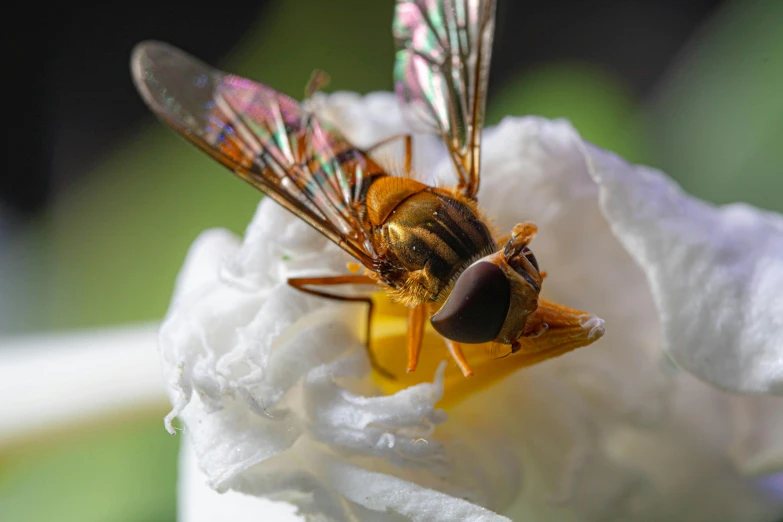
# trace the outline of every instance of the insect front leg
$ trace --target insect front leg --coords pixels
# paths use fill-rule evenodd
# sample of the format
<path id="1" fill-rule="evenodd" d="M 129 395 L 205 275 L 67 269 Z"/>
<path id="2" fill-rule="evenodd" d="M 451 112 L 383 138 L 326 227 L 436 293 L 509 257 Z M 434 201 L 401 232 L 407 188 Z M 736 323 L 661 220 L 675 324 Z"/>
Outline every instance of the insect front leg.
<path id="1" fill-rule="evenodd" d="M 407 364 L 406 371 L 409 373 L 415 372 L 417 366 L 422 345 L 424 332 L 427 318 L 427 308 L 426 304 L 421 304 L 417 306 L 409 309 L 408 320 L 407 349 Z"/>
<path id="2" fill-rule="evenodd" d="M 460 343 L 451 340 L 444 337 L 444 341 L 450 354 L 466 378 L 473 376 L 474 372 L 470 367 L 462 351 Z"/>
<path id="3" fill-rule="evenodd" d="M 374 305 L 371 297 L 347 296 L 331 293 L 310 287 L 316 286 L 359 285 L 377 285 L 376 281 L 365 275 L 345 275 L 341 276 L 295 278 L 287 279 L 287 284 L 298 290 L 311 295 L 344 302 L 350 302 L 363 303 L 367 305 L 367 313 L 365 345 L 371 365 L 380 374 L 387 378 L 394 380 L 395 376 L 380 365 L 370 347 L 372 314 Z"/>
<path id="4" fill-rule="evenodd" d="M 537 233 L 538 227 L 534 224 L 530 222 L 525 222 L 515 225 L 515 226 L 510 237 L 505 244 L 504 251 L 506 257 L 517 255 L 531 242 Z"/>

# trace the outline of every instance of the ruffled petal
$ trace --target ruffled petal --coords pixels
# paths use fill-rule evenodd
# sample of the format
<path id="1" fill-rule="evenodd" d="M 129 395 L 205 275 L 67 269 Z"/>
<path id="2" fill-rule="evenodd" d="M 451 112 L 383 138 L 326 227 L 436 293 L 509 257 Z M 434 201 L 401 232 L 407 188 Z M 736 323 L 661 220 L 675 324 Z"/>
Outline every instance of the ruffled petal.
<path id="1" fill-rule="evenodd" d="M 364 313 L 358 306 L 317 299 L 287 287 L 285 279 L 318 270 L 327 274 L 345 267 L 348 257 L 271 200 L 263 201 L 241 245 L 224 231 L 208 231 L 194 243 L 179 279 L 172 306 L 160 333 L 160 348 L 174 408 L 168 419 L 179 416 L 200 469 L 209 485 L 220 492 L 229 490 L 280 499 L 296 504 L 302 513 L 332 513 L 334 520 L 343 520 L 343 514 L 357 510 L 412 511 L 399 500 L 378 498 L 366 506 L 345 504 L 346 492 L 335 490 L 334 476 L 351 485 L 349 470 L 387 469 L 399 477 L 375 473 L 367 474 L 389 484 L 404 480 L 422 503 L 429 496 L 461 505 L 446 512 L 482 513 L 487 511 L 459 498 L 471 498 L 476 493 L 442 479 L 450 472 L 442 444 L 432 437 L 436 426 L 446 420 L 443 412 L 433 407 L 443 393 L 442 368 L 431 383 L 422 383 L 389 396 L 378 396 L 367 379 L 369 368 L 359 335 Z M 350 460 L 361 459 L 362 466 L 329 464 L 328 453 Z"/>
<path id="2" fill-rule="evenodd" d="M 618 157 L 593 147 L 587 147 L 593 175 L 600 187 L 602 209 L 614 232 L 646 274 L 661 317 L 664 348 L 678 364 L 701 379 L 733 391 L 783 395 L 783 217 L 742 204 L 715 207 L 687 195 L 672 181 L 653 169 L 630 166 Z"/>
<path id="3" fill-rule="evenodd" d="M 178 520 L 190 522 L 214 522 L 218 520 L 229 520 L 233 522 L 259 522 L 267 520 L 278 522 L 292 522 L 304 520 L 296 512 L 296 508 L 291 504 L 283 502 L 276 502 L 267 498 L 231 491 L 220 493 L 209 487 L 207 478 L 198 466 L 197 461 L 189 444 L 184 442 L 181 449 L 178 473 L 179 478 L 178 489 Z"/>
<path id="4" fill-rule="evenodd" d="M 590 176 L 580 136 L 567 121 L 527 117 L 505 119 L 496 127 L 488 130 L 484 142 L 484 160 L 479 201 L 501 231 L 509 231 L 517 223 L 528 220 L 536 223 L 540 231 L 530 246 L 548 275 L 542 287 L 542 296 L 549 300 L 591 312 L 606 321 L 606 335 L 595 344 L 553 361 L 548 371 L 558 373 L 608 409 L 642 423 L 652 422 L 663 414 L 669 386 L 666 372 L 647 370 L 660 367 L 659 330 L 657 315 L 644 274 L 613 235 L 598 205 L 598 188 Z M 446 171 L 448 166 L 441 164 L 440 169 Z"/>
<path id="5" fill-rule="evenodd" d="M 288 277 L 345 273 L 347 256 L 302 222 L 269 200 L 262 202 L 241 243 L 227 232 L 207 232 L 191 249 L 161 334 L 161 351 L 174 409 L 186 430 L 201 483 L 232 494 L 221 498 L 253 509 L 239 493 L 293 503 L 301 516 L 331 520 L 506 520 L 488 509 L 518 519 L 638 520 L 667 519 L 688 513 L 688 520 L 711 520 L 723 513 L 747 515 L 747 520 L 762 520 L 783 511 L 783 505 L 738 474 L 732 463 L 745 472 L 766 471 L 779 453 L 774 442 L 775 422 L 759 433 L 739 419 L 752 408 L 677 371 L 661 357 L 658 314 L 643 271 L 617 238 L 598 202 L 604 188 L 593 179 L 583 141 L 568 123 L 527 118 L 506 120 L 486 133 L 480 202 L 501 230 L 528 219 L 537 222 L 540 232 L 532 246 L 548 277 L 544 285 L 545 298 L 595 312 L 607 321 L 607 333 L 597 344 L 508 376 L 502 383 L 476 392 L 445 414 L 436 407 L 443 393 L 444 367 L 414 386 L 383 397 L 368 377 L 367 358 L 360 340 L 365 313 L 361 306 L 331 302 L 291 290 L 285 282 Z M 365 97 L 341 94 L 320 98 L 322 112 L 350 138 L 362 147 L 407 129 L 392 95 L 376 94 Z M 441 147 L 416 139 L 415 161 L 422 175 L 448 183 L 450 165 Z M 707 504 L 700 500 L 717 492 L 718 496 Z"/>

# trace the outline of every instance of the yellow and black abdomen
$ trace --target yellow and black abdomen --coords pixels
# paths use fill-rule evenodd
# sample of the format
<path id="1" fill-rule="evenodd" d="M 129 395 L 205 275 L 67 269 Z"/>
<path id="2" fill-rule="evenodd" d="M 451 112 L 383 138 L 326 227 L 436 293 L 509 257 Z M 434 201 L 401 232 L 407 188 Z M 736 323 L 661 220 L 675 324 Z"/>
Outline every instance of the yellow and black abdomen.
<path id="1" fill-rule="evenodd" d="M 439 301 L 442 291 L 452 282 L 453 278 L 473 261 L 496 250 L 496 245 L 488 228 L 481 220 L 472 204 L 445 190 L 437 189 L 409 179 L 388 176 L 380 178 L 370 186 L 367 199 L 369 219 L 373 225 L 374 236 L 386 264 L 397 268 L 396 273 L 379 274 L 390 286 L 412 294 L 405 296 L 414 301 Z"/>

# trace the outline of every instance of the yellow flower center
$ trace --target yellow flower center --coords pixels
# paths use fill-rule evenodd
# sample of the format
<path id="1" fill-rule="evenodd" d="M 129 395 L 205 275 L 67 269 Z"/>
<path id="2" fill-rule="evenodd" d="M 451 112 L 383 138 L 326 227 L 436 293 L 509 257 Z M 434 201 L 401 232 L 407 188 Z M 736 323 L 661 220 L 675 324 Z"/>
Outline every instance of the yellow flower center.
<path id="1" fill-rule="evenodd" d="M 475 375 L 467 379 L 449 355 L 443 339 L 427 321 L 420 358 L 415 373 L 405 372 L 407 357 L 406 343 L 408 328 L 407 320 L 408 309 L 391 301 L 383 291 L 373 296 L 374 306 L 370 347 L 379 366 L 393 374 L 393 379 L 373 370 L 373 378 L 385 393 L 390 394 L 415 384 L 432 381 L 438 367 L 442 361 L 447 360 L 444 382 L 444 394 L 437 406 L 445 408 L 456 405 L 473 393 L 491 386 L 520 369 L 566 353 L 576 348 L 590 344 L 603 335 L 602 322 L 592 315 L 542 300 L 535 314 L 547 322 L 549 330 L 539 338 L 523 340 L 523 347 L 518 353 L 510 354 L 511 346 L 491 343 L 461 346 Z"/>

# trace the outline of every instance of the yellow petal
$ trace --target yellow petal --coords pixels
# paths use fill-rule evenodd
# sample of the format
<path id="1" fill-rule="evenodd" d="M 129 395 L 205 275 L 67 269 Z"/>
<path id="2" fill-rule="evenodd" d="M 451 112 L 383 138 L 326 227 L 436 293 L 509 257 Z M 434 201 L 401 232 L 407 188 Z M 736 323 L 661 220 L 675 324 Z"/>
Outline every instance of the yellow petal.
<path id="1" fill-rule="evenodd" d="M 401 305 L 394 304 L 382 292 L 374 297 L 375 311 L 373 316 L 371 348 L 378 363 L 393 375 L 394 380 L 374 371 L 373 376 L 377 384 L 388 394 L 421 382 L 431 382 L 438 366 L 444 360 L 448 361 L 444 383 L 444 396 L 438 406 L 447 408 L 461 402 L 470 394 L 492 385 L 518 370 L 591 344 L 603 335 L 603 321 L 594 315 L 542 300 L 538 308 L 530 317 L 529 321 L 548 323 L 549 329 L 539 337 L 522 339 L 518 353 L 510 354 L 510 346 L 491 343 L 473 345 L 463 344 L 462 348 L 474 373 L 474 377 L 466 378 L 449 356 L 443 338 L 427 323 L 422 349 L 417 371 L 406 374 L 407 309 Z"/>

